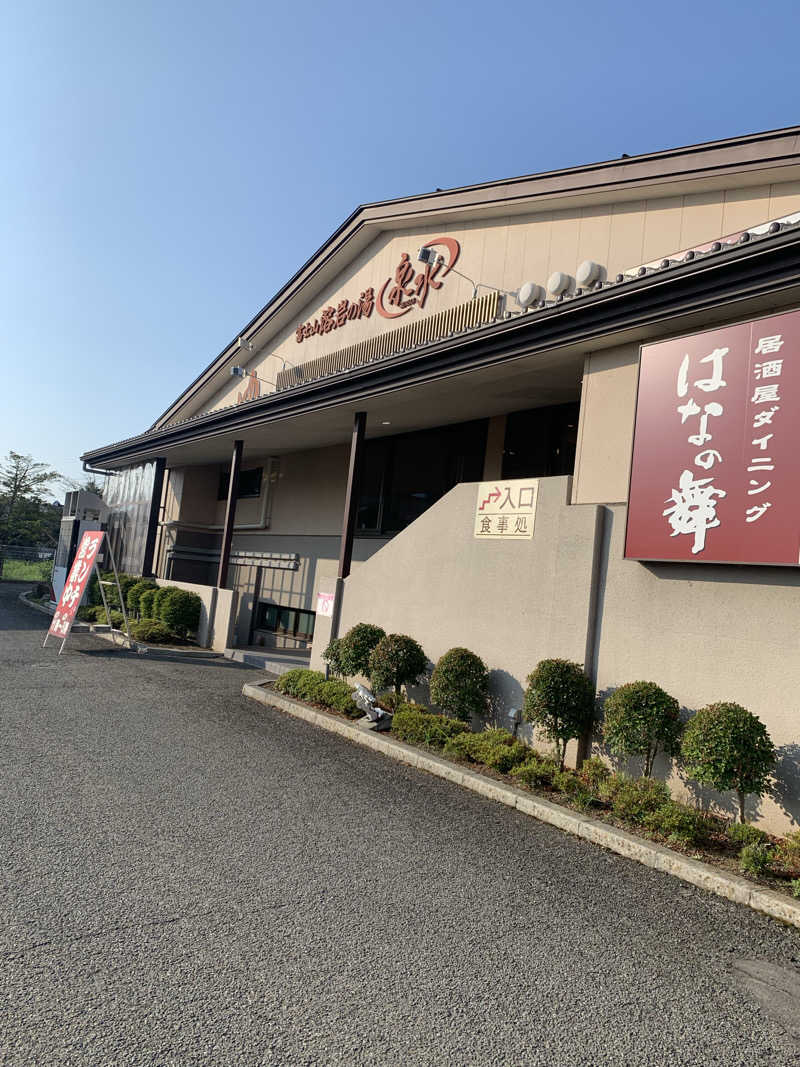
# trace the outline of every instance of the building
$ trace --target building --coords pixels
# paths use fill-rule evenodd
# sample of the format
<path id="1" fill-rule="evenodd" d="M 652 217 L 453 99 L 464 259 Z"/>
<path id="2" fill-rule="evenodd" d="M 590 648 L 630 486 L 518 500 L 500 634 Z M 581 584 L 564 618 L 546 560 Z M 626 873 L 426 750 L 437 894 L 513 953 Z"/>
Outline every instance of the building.
<path id="1" fill-rule="evenodd" d="M 109 479 L 110 528 L 124 568 L 195 587 L 205 597 L 207 639 L 216 647 L 308 649 L 315 666 L 333 631 L 365 619 L 418 638 L 432 661 L 455 644 L 475 649 L 491 667 L 498 708 L 519 707 L 526 676 L 543 656 L 562 656 L 586 663 L 601 692 L 641 677 L 660 683 L 690 709 L 722 698 L 741 702 L 764 719 L 780 752 L 779 794 L 761 805 L 762 823 L 780 831 L 800 816 L 798 597 L 800 550 L 795 433 L 800 396 L 794 385 L 800 352 L 800 226 L 800 127 L 359 207 L 145 433 L 84 453 L 84 464 L 118 473 Z"/>

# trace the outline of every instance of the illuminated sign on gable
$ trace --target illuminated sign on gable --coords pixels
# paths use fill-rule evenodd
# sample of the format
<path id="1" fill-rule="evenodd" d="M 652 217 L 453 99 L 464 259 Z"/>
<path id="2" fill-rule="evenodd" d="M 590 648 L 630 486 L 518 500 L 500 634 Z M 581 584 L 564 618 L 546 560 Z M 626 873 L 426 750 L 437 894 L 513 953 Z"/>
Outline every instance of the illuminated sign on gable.
<path id="1" fill-rule="evenodd" d="M 424 308 L 430 289 L 439 290 L 446 276 L 454 266 L 460 254 L 460 243 L 453 238 L 439 237 L 425 243 L 422 247 L 445 249 L 434 264 L 425 264 L 424 269 L 415 274 L 415 268 L 408 253 L 404 252 L 392 278 L 386 280 L 380 290 L 376 301 L 374 287 L 367 287 L 359 296 L 357 301 L 343 299 L 335 307 L 331 305 L 323 309 L 319 318 L 296 326 L 295 336 L 298 344 L 315 335 L 327 334 L 359 319 L 371 317 L 374 306 L 382 317 L 392 319 L 404 316 L 415 307 Z"/>

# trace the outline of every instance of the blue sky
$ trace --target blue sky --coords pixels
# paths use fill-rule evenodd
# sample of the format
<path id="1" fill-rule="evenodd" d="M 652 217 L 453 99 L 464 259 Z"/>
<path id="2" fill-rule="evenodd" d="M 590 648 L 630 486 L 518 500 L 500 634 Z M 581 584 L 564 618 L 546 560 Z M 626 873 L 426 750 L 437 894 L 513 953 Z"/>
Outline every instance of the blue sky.
<path id="1" fill-rule="evenodd" d="M 144 430 L 359 203 L 693 143 L 800 123 L 795 51 L 800 19 L 797 4 L 670 3 L 479 3 L 469 0 L 409 4 L 201 2 L 31 2 L 6 7 L 0 47 L 0 111 L 5 144 L 0 162 L 0 453 L 26 451 L 73 477 L 80 477 L 79 453 Z"/>

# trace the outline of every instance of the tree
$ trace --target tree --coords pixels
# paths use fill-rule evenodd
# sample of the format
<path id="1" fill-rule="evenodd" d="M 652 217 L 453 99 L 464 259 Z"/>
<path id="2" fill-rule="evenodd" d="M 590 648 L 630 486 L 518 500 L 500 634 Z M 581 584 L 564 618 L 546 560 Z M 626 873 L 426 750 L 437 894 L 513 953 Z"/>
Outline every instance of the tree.
<path id="1" fill-rule="evenodd" d="M 653 682 L 635 681 L 621 686 L 606 699 L 604 707 L 603 735 L 612 752 L 628 756 L 641 756 L 643 760 L 643 776 L 649 779 L 659 747 L 671 756 L 677 754 L 682 726 L 678 701 Z"/>
<path id="2" fill-rule="evenodd" d="M 358 623 L 350 629 L 342 639 L 338 650 L 339 654 L 339 662 L 344 676 L 351 677 L 359 675 L 370 677 L 370 657 L 374 649 L 386 635 L 384 630 L 379 626 L 368 623 Z"/>
<path id="3" fill-rule="evenodd" d="M 581 665 L 564 659 L 553 658 L 542 660 L 527 678 L 528 685 L 524 700 L 524 716 L 527 721 L 541 727 L 546 735 L 555 745 L 561 770 L 563 770 L 567 744 L 570 739 L 581 737 L 593 721 L 595 693 L 594 686 Z"/>
<path id="4" fill-rule="evenodd" d="M 45 464 L 34 460 L 31 456 L 10 451 L 0 467 L 0 543 L 25 544 L 38 544 L 44 539 L 53 540 L 53 526 L 57 533 L 58 523 L 54 521 L 54 506 L 44 500 L 52 482 L 60 479 L 60 475 Z M 60 508 L 57 516 L 60 520 Z"/>
<path id="5" fill-rule="evenodd" d="M 95 480 L 94 475 L 90 475 L 83 480 L 74 479 L 64 476 L 59 478 L 61 482 L 69 491 L 90 492 L 102 498 L 103 494 L 103 486 Z"/>
<path id="6" fill-rule="evenodd" d="M 427 661 L 424 651 L 414 639 L 406 635 L 390 634 L 382 638 L 373 649 L 369 659 L 369 676 L 376 691 L 393 687 L 396 694 L 400 695 L 402 686 L 416 683 L 425 672 Z"/>
<path id="7" fill-rule="evenodd" d="M 740 822 L 745 823 L 745 799 L 748 794 L 762 795 L 767 789 L 768 779 L 775 765 L 775 751 L 765 725 L 754 715 L 742 706 L 732 702 L 720 702 L 699 710 L 686 726 L 681 749 L 686 773 L 690 778 L 721 791 L 734 790 L 738 797 Z"/>
<path id="8" fill-rule="evenodd" d="M 456 647 L 445 653 L 438 661 L 432 673 L 430 684 L 431 701 L 464 722 L 468 722 L 473 714 L 479 716 L 486 712 L 489 680 L 487 668 L 481 658 L 466 648 Z"/>

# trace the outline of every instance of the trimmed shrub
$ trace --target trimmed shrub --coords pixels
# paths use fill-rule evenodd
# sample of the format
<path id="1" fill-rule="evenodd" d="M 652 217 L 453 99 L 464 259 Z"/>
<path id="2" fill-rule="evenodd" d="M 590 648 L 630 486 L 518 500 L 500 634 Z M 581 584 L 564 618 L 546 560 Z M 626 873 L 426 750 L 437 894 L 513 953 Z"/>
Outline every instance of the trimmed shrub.
<path id="1" fill-rule="evenodd" d="M 136 640 L 148 643 L 171 643 L 175 638 L 164 623 L 159 620 L 148 618 L 143 618 L 131 624 L 131 633 Z"/>
<path id="2" fill-rule="evenodd" d="M 427 746 L 439 749 L 443 748 L 449 739 L 468 730 L 468 726 L 461 721 L 440 715 L 430 713 L 425 709 L 413 704 L 403 704 L 394 712 L 391 728 L 393 734 L 400 740 L 413 745 Z"/>
<path id="3" fill-rule="evenodd" d="M 468 649 L 458 647 L 449 650 L 438 661 L 432 673 L 430 684 L 430 693 L 431 701 L 464 722 L 469 722 L 473 715 L 480 716 L 485 713 L 488 697 L 488 671 L 482 659 Z"/>
<path id="4" fill-rule="evenodd" d="M 202 606 L 201 598 L 193 592 L 176 588 L 168 591 L 168 595 L 161 599 L 159 606 L 160 618 L 171 630 L 183 636 L 196 632 L 199 626 Z"/>
<path id="5" fill-rule="evenodd" d="M 698 711 L 686 726 L 682 746 L 682 754 L 687 775 L 693 779 L 721 791 L 734 790 L 738 798 L 740 822 L 745 823 L 745 799 L 748 794 L 762 795 L 766 792 L 768 779 L 775 763 L 775 754 L 773 744 L 765 726 L 757 717 L 739 704 L 721 701 Z"/>
<path id="6" fill-rule="evenodd" d="M 152 579 L 141 579 L 133 584 L 127 591 L 126 598 L 126 604 L 128 611 L 135 615 L 140 615 L 140 599 L 143 593 L 148 590 L 154 590 L 158 587 Z"/>
<path id="7" fill-rule="evenodd" d="M 322 655 L 323 660 L 328 664 L 330 673 L 335 676 L 341 678 L 345 676 L 345 672 L 342 661 L 342 639 L 336 637 L 327 646 Z"/>
<path id="8" fill-rule="evenodd" d="M 515 767 L 528 760 L 532 752 L 528 746 L 514 739 L 512 734 L 502 729 L 488 729 L 480 733 L 464 732 L 451 737 L 447 742 L 444 750 L 445 754 L 456 758 L 486 765 L 502 773 L 508 773 Z"/>
<path id="9" fill-rule="evenodd" d="M 146 618 L 150 619 L 154 618 L 154 599 L 158 588 L 148 588 L 140 594 L 139 601 L 139 615 L 142 619 Z"/>
<path id="10" fill-rule="evenodd" d="M 380 706 L 389 711 L 395 712 L 406 703 L 401 695 L 391 691 L 385 691 L 378 694 L 377 701 Z M 410 706 L 423 707 L 420 705 L 408 705 Z"/>
<path id="11" fill-rule="evenodd" d="M 79 607 L 76 613 L 76 617 L 80 620 L 85 621 L 95 621 L 96 617 L 96 605 L 87 605 Z"/>
<path id="12" fill-rule="evenodd" d="M 726 829 L 727 836 L 733 845 L 740 849 L 744 846 L 754 844 L 760 844 L 769 842 L 769 835 L 763 831 L 749 824 L 743 823 L 730 823 Z"/>
<path id="13" fill-rule="evenodd" d="M 568 770 L 558 770 L 553 776 L 552 783 L 554 788 L 565 795 L 574 804 L 583 811 L 590 806 L 595 799 L 595 795 L 574 771 Z"/>
<path id="14" fill-rule="evenodd" d="M 103 607 L 99 606 L 95 611 L 95 622 L 102 625 L 109 625 L 109 619 L 108 615 L 110 614 L 110 624 L 114 629 L 119 629 L 123 627 L 124 623 L 124 617 L 121 611 L 110 609 L 108 614 Z"/>
<path id="15" fill-rule="evenodd" d="M 603 736 L 610 750 L 615 753 L 626 756 L 641 756 L 643 763 L 643 775 L 650 778 L 656 756 L 660 748 L 670 756 L 677 755 L 682 726 L 678 701 L 653 682 L 636 681 L 621 686 L 606 699 L 604 706 Z"/>
<path id="16" fill-rule="evenodd" d="M 153 617 L 161 619 L 162 606 L 166 600 L 173 592 L 178 591 L 176 587 L 166 586 L 156 588 L 153 603 Z"/>
<path id="17" fill-rule="evenodd" d="M 274 686 L 278 691 L 291 696 L 297 696 L 297 687 L 306 672 L 306 668 L 294 668 L 280 676 L 275 681 Z"/>
<path id="18" fill-rule="evenodd" d="M 559 771 L 557 761 L 537 757 L 529 758 L 509 771 L 512 776 L 526 785 L 532 788 L 552 785 L 554 777 Z"/>
<path id="19" fill-rule="evenodd" d="M 643 823 L 647 816 L 655 812 L 670 801 L 669 788 L 661 781 L 645 778 L 634 779 L 622 774 L 611 776 L 601 787 L 601 797 L 609 802 L 614 815 L 622 820 L 637 824 Z"/>
<path id="20" fill-rule="evenodd" d="M 342 713 L 351 718 L 361 718 L 364 713 L 355 703 L 352 698 L 352 690 L 343 679 L 332 679 L 324 682 L 317 690 L 317 701 L 325 707 Z"/>
<path id="21" fill-rule="evenodd" d="M 800 878 L 791 881 L 790 885 L 792 896 L 796 899 L 800 899 Z"/>
<path id="22" fill-rule="evenodd" d="M 555 744 L 560 767 L 563 771 L 566 747 L 569 740 L 583 735 L 590 728 L 594 715 L 594 686 L 580 664 L 562 659 L 547 659 L 541 661 L 527 679 L 528 684 L 524 701 L 524 716 L 527 721 L 542 728 L 547 737 Z"/>
<path id="23" fill-rule="evenodd" d="M 739 853 L 739 866 L 743 872 L 752 876 L 759 877 L 769 873 L 770 866 L 775 855 L 774 850 L 771 846 L 764 843 L 757 843 L 744 846 Z"/>
<path id="24" fill-rule="evenodd" d="M 105 594 L 110 607 L 120 608 L 121 607 L 118 593 L 113 571 L 100 572 L 102 580 L 110 582 L 112 584 L 104 586 Z M 139 577 L 121 572 L 118 576 L 121 592 L 127 603 L 127 594 L 130 589 L 140 581 Z M 102 599 L 98 586 L 97 591 L 97 601 L 102 603 Z"/>
<path id="25" fill-rule="evenodd" d="M 385 631 L 380 627 L 369 623 L 359 623 L 352 627 L 342 639 L 339 652 L 339 658 L 343 674 L 350 677 L 360 675 L 371 678 L 370 656 L 381 640 L 386 637 Z"/>
<path id="26" fill-rule="evenodd" d="M 646 828 L 662 835 L 671 841 L 690 846 L 700 846 L 707 842 L 717 828 L 717 822 L 700 810 L 670 800 L 655 811 L 646 815 L 642 821 Z"/>
<path id="27" fill-rule="evenodd" d="M 576 772 L 592 792 L 598 795 L 603 783 L 609 779 L 611 775 L 611 771 L 602 759 L 598 757 L 591 757 L 584 760 L 579 770 Z"/>
<path id="28" fill-rule="evenodd" d="M 800 872 L 800 830 L 795 830 L 784 838 L 778 843 L 776 854 L 776 861 L 786 870 L 793 873 Z"/>
<path id="29" fill-rule="evenodd" d="M 379 689 L 394 688 L 395 693 L 400 694 L 402 686 L 415 683 L 424 674 L 427 662 L 423 648 L 412 638 L 406 635 L 392 634 L 380 639 L 373 649 L 369 657 L 369 676 L 374 686 Z"/>

